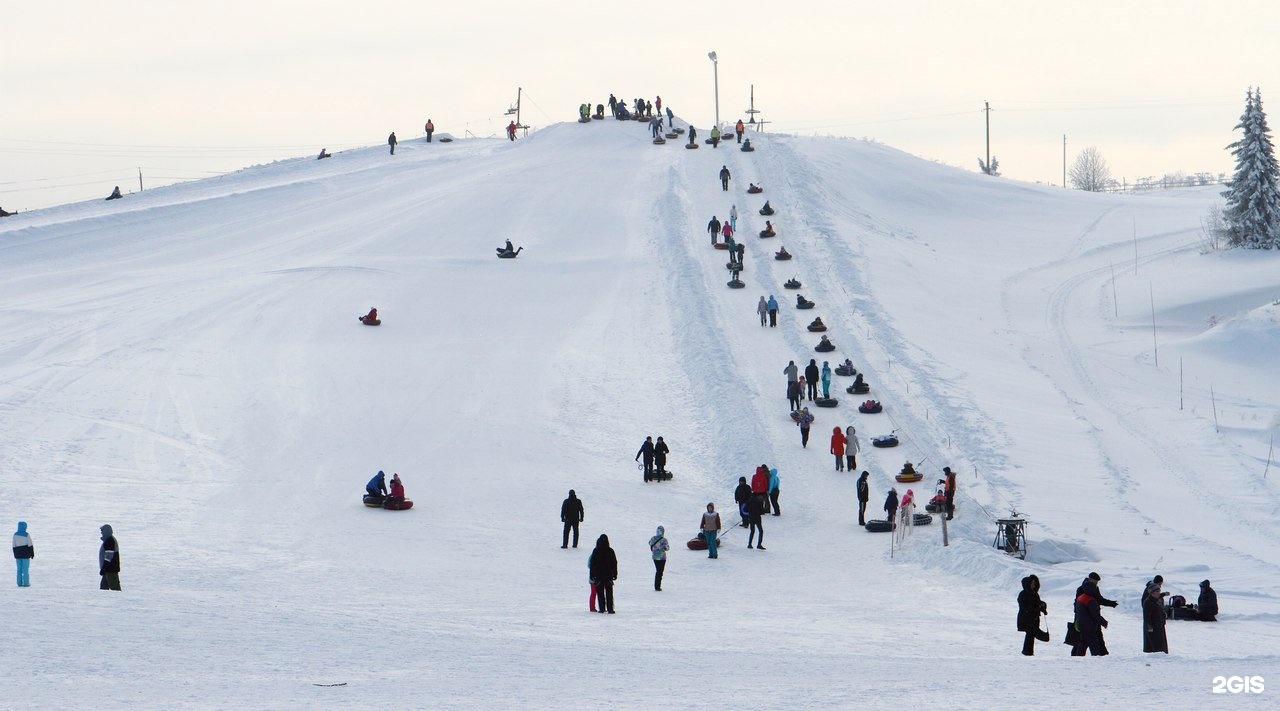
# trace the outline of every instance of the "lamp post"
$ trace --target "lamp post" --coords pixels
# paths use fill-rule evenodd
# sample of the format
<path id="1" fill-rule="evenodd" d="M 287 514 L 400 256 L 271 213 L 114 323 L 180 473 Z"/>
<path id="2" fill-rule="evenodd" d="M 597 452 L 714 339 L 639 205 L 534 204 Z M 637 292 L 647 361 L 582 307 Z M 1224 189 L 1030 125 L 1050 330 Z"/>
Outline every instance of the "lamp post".
<path id="1" fill-rule="evenodd" d="M 715 51 L 708 52 L 708 57 L 713 63 L 713 74 L 715 97 L 715 126 L 719 127 L 718 82 L 718 62 L 717 55 Z"/>

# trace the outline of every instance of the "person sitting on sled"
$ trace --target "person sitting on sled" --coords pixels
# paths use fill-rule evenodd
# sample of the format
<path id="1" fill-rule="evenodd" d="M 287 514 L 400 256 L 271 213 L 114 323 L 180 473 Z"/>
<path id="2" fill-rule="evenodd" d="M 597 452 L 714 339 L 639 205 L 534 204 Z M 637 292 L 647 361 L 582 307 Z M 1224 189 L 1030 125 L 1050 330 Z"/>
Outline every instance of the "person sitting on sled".
<path id="1" fill-rule="evenodd" d="M 371 307 L 371 308 L 368 314 L 361 318 L 361 320 L 367 323 L 372 323 L 378 321 L 378 315 L 376 307 Z"/>
<path id="2" fill-rule="evenodd" d="M 496 250 L 499 255 L 504 254 L 513 253 L 515 249 L 510 240 L 506 238 L 505 242 L 505 246 Z"/>
<path id="3" fill-rule="evenodd" d="M 376 496 L 386 496 L 388 492 L 385 479 L 385 475 L 383 471 L 378 471 L 376 475 L 367 483 L 366 490 L 369 495 Z"/>
<path id="4" fill-rule="evenodd" d="M 403 485 L 397 473 L 394 473 L 390 484 L 390 494 L 387 500 L 388 503 L 401 504 L 405 501 L 405 493 Z"/>

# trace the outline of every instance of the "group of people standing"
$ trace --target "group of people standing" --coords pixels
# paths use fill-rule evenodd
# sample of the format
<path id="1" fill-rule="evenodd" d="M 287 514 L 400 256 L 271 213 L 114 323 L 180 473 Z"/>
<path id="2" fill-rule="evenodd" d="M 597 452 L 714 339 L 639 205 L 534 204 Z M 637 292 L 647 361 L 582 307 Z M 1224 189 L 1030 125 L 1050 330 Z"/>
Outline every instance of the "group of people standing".
<path id="1" fill-rule="evenodd" d="M 101 590 L 121 591 L 120 576 L 120 564 L 119 547 L 110 525 L 105 524 L 100 527 L 101 541 L 98 557 Z M 30 587 L 30 566 L 35 557 L 34 544 L 26 521 L 19 521 L 12 539 L 12 547 L 17 569 L 17 587 Z"/>
<path id="2" fill-rule="evenodd" d="M 634 461 L 641 461 L 642 457 L 643 480 L 647 482 L 658 479 L 662 475 L 670 474 L 665 468 L 667 457 L 670 451 L 662 436 L 658 436 L 655 444 L 652 436 L 647 436 L 637 452 Z"/>

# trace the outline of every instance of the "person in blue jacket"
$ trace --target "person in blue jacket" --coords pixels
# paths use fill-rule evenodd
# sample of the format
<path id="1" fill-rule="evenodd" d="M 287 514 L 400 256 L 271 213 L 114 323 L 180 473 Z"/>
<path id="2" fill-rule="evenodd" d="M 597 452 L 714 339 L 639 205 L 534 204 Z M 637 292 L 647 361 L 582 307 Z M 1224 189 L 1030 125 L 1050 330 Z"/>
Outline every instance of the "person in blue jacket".
<path id="1" fill-rule="evenodd" d="M 770 323 L 770 327 L 776 327 L 777 315 L 779 308 L 778 303 L 773 295 L 770 295 L 766 303 Z"/>
<path id="2" fill-rule="evenodd" d="M 34 548 L 30 537 L 27 531 L 27 523 L 21 520 L 17 525 L 17 529 L 13 537 L 13 551 L 17 568 L 17 587 L 29 587 L 29 570 L 30 562 L 34 557 Z"/>
<path id="3" fill-rule="evenodd" d="M 832 370 L 829 365 L 828 361 L 824 361 L 821 371 L 821 383 L 823 391 L 823 399 L 830 399 L 830 393 L 829 393 L 832 376 Z"/>
<path id="4" fill-rule="evenodd" d="M 383 471 L 378 471 L 376 475 L 370 480 L 366 486 L 367 493 L 374 496 L 382 496 L 384 497 L 388 495 L 388 491 L 385 479 L 385 475 Z"/>
<path id="5" fill-rule="evenodd" d="M 769 473 L 768 493 L 772 507 L 772 516 L 780 516 L 780 511 L 778 502 L 779 490 L 779 481 L 778 470 L 775 468 L 770 468 Z"/>

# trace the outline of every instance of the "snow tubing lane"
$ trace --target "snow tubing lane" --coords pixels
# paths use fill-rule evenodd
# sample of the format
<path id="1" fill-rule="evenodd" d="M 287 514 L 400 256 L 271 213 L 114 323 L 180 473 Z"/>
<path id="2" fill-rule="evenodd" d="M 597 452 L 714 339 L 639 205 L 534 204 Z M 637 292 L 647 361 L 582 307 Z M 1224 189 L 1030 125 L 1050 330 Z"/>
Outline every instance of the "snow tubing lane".
<path id="1" fill-rule="evenodd" d="M 864 528 L 869 532 L 888 532 L 892 531 L 892 526 L 888 521 L 882 520 L 871 520 L 866 522 Z"/>

